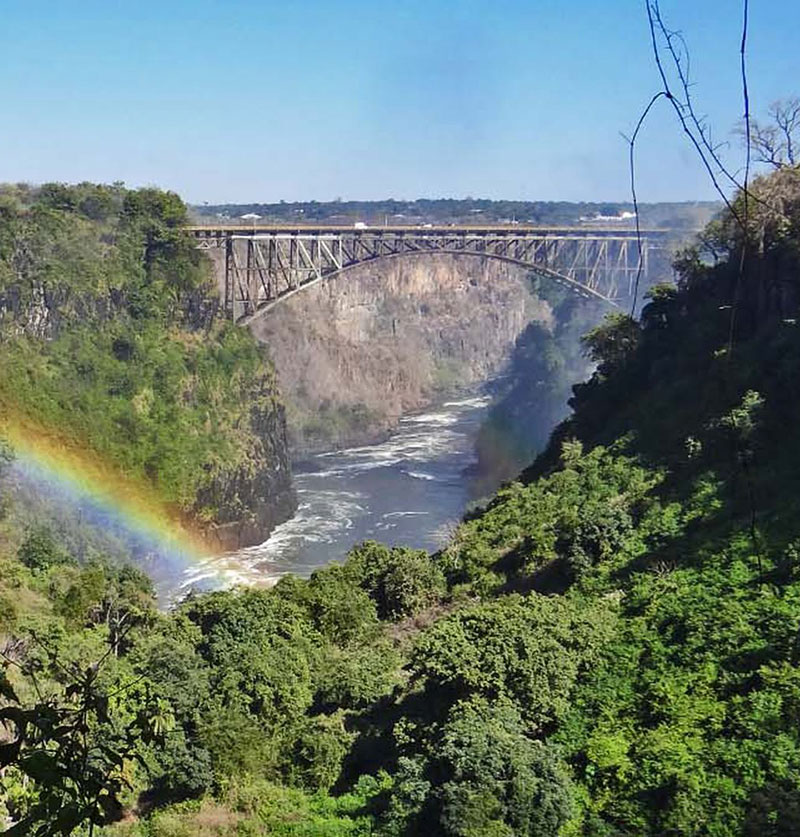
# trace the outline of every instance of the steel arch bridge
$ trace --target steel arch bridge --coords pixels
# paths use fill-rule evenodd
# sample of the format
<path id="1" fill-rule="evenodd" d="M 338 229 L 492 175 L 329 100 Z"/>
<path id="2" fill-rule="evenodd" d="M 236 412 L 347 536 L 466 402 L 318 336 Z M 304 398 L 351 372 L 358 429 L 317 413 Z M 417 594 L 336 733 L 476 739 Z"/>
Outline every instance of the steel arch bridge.
<path id="1" fill-rule="evenodd" d="M 495 259 L 520 266 L 562 284 L 583 297 L 600 299 L 612 307 L 629 298 L 637 275 L 646 273 L 652 249 L 664 248 L 669 230 L 644 230 L 638 236 L 635 230 L 603 229 L 588 227 L 540 228 L 521 226 L 376 227 L 370 228 L 331 226 L 307 227 L 263 226 L 252 227 L 234 226 L 195 226 L 187 228 L 200 249 L 219 253 L 215 260 L 224 294 L 225 309 L 238 324 L 246 325 L 303 289 L 368 262 L 411 255 L 437 253 Z"/>

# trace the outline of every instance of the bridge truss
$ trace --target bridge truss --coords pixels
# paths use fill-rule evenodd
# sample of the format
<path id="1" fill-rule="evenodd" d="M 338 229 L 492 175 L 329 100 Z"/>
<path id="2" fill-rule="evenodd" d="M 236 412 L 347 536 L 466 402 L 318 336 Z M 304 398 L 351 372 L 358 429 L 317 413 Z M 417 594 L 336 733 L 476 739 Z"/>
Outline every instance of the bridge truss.
<path id="1" fill-rule="evenodd" d="M 192 227 L 189 231 L 195 236 L 199 249 L 224 251 L 224 259 L 215 259 L 224 274 L 224 298 L 226 309 L 237 323 L 246 324 L 304 288 L 363 264 L 385 258 L 434 253 L 490 258 L 515 264 L 565 285 L 581 296 L 600 299 L 613 306 L 630 297 L 637 274 L 647 270 L 650 251 L 664 235 L 662 231 L 647 231 L 639 239 L 634 231 L 571 228 L 546 230 L 526 228 L 401 228 L 393 227 L 365 229 L 339 228 L 291 228 Z"/>

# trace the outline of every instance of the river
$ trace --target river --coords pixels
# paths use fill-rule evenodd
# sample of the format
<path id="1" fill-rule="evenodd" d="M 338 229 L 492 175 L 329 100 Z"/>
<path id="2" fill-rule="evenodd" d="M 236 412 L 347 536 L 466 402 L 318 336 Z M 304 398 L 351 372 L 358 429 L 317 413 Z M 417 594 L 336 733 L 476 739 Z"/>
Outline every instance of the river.
<path id="1" fill-rule="evenodd" d="M 204 562 L 187 569 L 170 595 L 182 595 L 192 588 L 218 586 L 221 580 L 264 584 L 289 573 L 305 576 L 326 565 L 343 560 L 352 545 L 370 538 L 388 544 L 435 550 L 442 546 L 462 516 L 470 500 L 470 480 L 464 473 L 475 464 L 474 443 L 491 398 L 486 395 L 449 400 L 422 413 L 403 417 L 395 433 L 380 443 L 320 454 L 295 466 L 295 484 L 299 505 L 294 517 L 277 527 L 264 543 Z"/>

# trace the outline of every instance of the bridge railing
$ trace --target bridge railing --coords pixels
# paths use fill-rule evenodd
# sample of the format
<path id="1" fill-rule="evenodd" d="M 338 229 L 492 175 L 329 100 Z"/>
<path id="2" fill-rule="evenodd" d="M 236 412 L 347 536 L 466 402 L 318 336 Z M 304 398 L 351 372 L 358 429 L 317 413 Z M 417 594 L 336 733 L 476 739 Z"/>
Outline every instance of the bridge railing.
<path id="1" fill-rule="evenodd" d="M 367 227 L 259 225 L 249 227 L 227 226 L 195 226 L 188 228 L 201 249 L 224 251 L 222 275 L 226 307 L 236 321 L 246 323 L 306 286 L 359 265 L 382 258 L 437 253 L 498 259 L 517 265 L 561 283 L 582 296 L 598 298 L 613 306 L 629 295 L 636 277 L 647 272 L 650 251 L 667 245 L 670 231 L 603 229 L 586 227 L 536 228 L 528 226 Z"/>

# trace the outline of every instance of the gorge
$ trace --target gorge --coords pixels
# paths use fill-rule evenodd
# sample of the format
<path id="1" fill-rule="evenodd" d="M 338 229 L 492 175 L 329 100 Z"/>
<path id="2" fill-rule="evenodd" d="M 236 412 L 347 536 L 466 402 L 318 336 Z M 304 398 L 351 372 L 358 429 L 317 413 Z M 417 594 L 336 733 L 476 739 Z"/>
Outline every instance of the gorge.
<path id="1" fill-rule="evenodd" d="M 87 695 L 92 731 L 103 776 L 128 776 L 133 790 L 97 816 L 105 837 L 202 833 L 208 822 L 223 822 L 225 837 L 244 827 L 301 836 L 310 821 L 331 833 L 462 837 L 461 822 L 474 820 L 501 835 L 597 834 L 617 822 L 630 834 L 690 833 L 701 812 L 712 812 L 718 834 L 734 819 L 752 837 L 791 794 L 773 757 L 777 741 L 795 759 L 794 702 L 796 447 L 781 431 L 797 418 L 795 292 L 777 279 L 796 265 L 795 235 L 765 211 L 759 222 L 769 256 L 755 255 L 737 292 L 738 235 L 727 215 L 705 233 L 732 242 L 730 256 L 713 264 L 695 245 L 677 259 L 681 286 L 644 283 L 640 316 L 603 312 L 537 278 L 485 264 L 426 257 L 351 274 L 344 290 L 320 284 L 287 301 L 286 318 L 261 321 L 259 336 L 226 322 L 216 307 L 208 267 L 181 235 L 182 204 L 170 194 L 85 185 L 12 192 L 3 220 L 2 409 L 8 448 L 0 455 L 0 616 L 9 665 L 0 678 L 8 712 L 26 719 L 21 751 L 47 735 L 81 764 L 83 736 L 40 726 L 50 711 L 69 719 Z M 114 493 L 119 473 L 216 544 L 213 559 L 128 528 L 137 497 Z M 48 817 L 24 776 L 62 807 L 61 784 L 51 791 L 24 757 L 1 777 L 11 817 Z M 111 492 L 80 495 L 81 483 L 51 480 L 64 462 Z M 741 292 L 735 366 L 727 362 L 730 298 Z M 794 173 L 766 184 L 800 195 Z M 46 677 L 53 697 L 40 702 L 33 681 Z M 129 514 L 121 522 L 100 502 L 105 496 Z M 742 727 L 734 737 L 720 727 L 719 717 Z M 780 816 L 795 828 L 791 805 Z"/>
<path id="2" fill-rule="evenodd" d="M 642 3 L 420 2 L 44 3 L 2 3 L 2 127 L 0 131 L 0 837 L 800 837 L 800 94 L 785 87 L 800 76 L 800 3 L 646 1 Z"/>
<path id="3" fill-rule="evenodd" d="M 159 558 L 158 540 L 129 533 L 125 521 L 142 513 L 117 511 L 127 503 L 118 492 L 98 504 L 97 495 L 125 474 L 139 492 L 199 533 L 214 552 L 229 554 L 264 542 L 270 532 L 293 515 L 297 504 L 289 464 L 334 449 L 386 442 L 405 416 L 477 388 L 501 374 L 521 334 L 536 323 L 540 350 L 560 327 L 554 310 L 566 323 L 563 296 L 514 267 L 496 261 L 429 255 L 377 262 L 307 290 L 252 326 L 261 349 L 245 330 L 225 323 L 216 306 L 207 262 L 180 233 L 186 212 L 177 197 L 152 190 L 128 191 L 119 187 L 49 185 L 41 188 L 5 187 L 3 228 L 2 357 L 7 373 L 0 382 L 4 429 L 31 428 L 67 461 L 67 473 L 47 474 L 47 462 L 33 467 L 20 458 L 4 477 L 17 520 L 13 528 L 23 534 L 30 518 L 47 525 L 74 554 L 86 558 L 98 553 L 133 559 L 167 591 L 184 582 L 173 559 Z M 445 459 L 457 452 L 458 467 L 449 464 L 459 500 L 448 500 L 425 534 L 407 541 L 432 547 L 435 532 L 455 524 L 474 493 L 458 475 L 472 464 L 478 414 L 469 412 L 454 448 L 443 447 Z M 564 404 L 572 373 L 556 365 L 546 374 L 562 388 L 528 413 L 541 445 Z M 93 458 L 102 464 L 93 493 L 76 492 L 67 485 Z M 188 556 L 188 577 L 213 576 L 204 562 Z M 529 450 L 522 447 L 502 476 L 508 479 L 527 462 Z M 354 541 L 343 540 L 327 560 L 340 560 Z M 225 558 L 225 579 L 241 579 Z M 485 493 L 500 482 L 493 474 L 483 488 Z M 438 427 L 430 426 L 432 451 Z"/>
<path id="4" fill-rule="evenodd" d="M 581 351 L 580 335 L 601 320 L 606 305 L 581 298 L 545 279 L 498 261 L 425 254 L 370 263 L 307 289 L 256 320 L 249 328 L 270 352 L 287 407 L 287 428 L 300 504 L 298 513 L 260 545 L 246 543 L 233 557 L 247 565 L 249 574 L 272 580 L 290 571 L 304 576 L 330 562 L 342 560 L 353 544 L 368 539 L 432 550 L 444 544 L 469 504 L 513 477 L 543 448 L 554 425 L 566 414 L 571 385 L 587 375 L 591 367 Z M 212 574 L 213 561 L 175 580 L 179 591 Z M 523 406 L 514 395 L 519 387 L 532 394 Z M 530 365 L 534 357 L 542 359 L 539 368 Z"/>
<path id="5" fill-rule="evenodd" d="M 327 449 L 374 441 L 385 435 L 405 413 L 413 412 L 440 398 L 488 380 L 500 372 L 519 334 L 532 319 L 548 323 L 551 315 L 547 304 L 531 293 L 525 272 L 497 261 L 423 255 L 375 262 L 301 292 L 252 324 L 253 334 L 269 347 L 287 404 L 291 446 L 297 458 Z"/>

